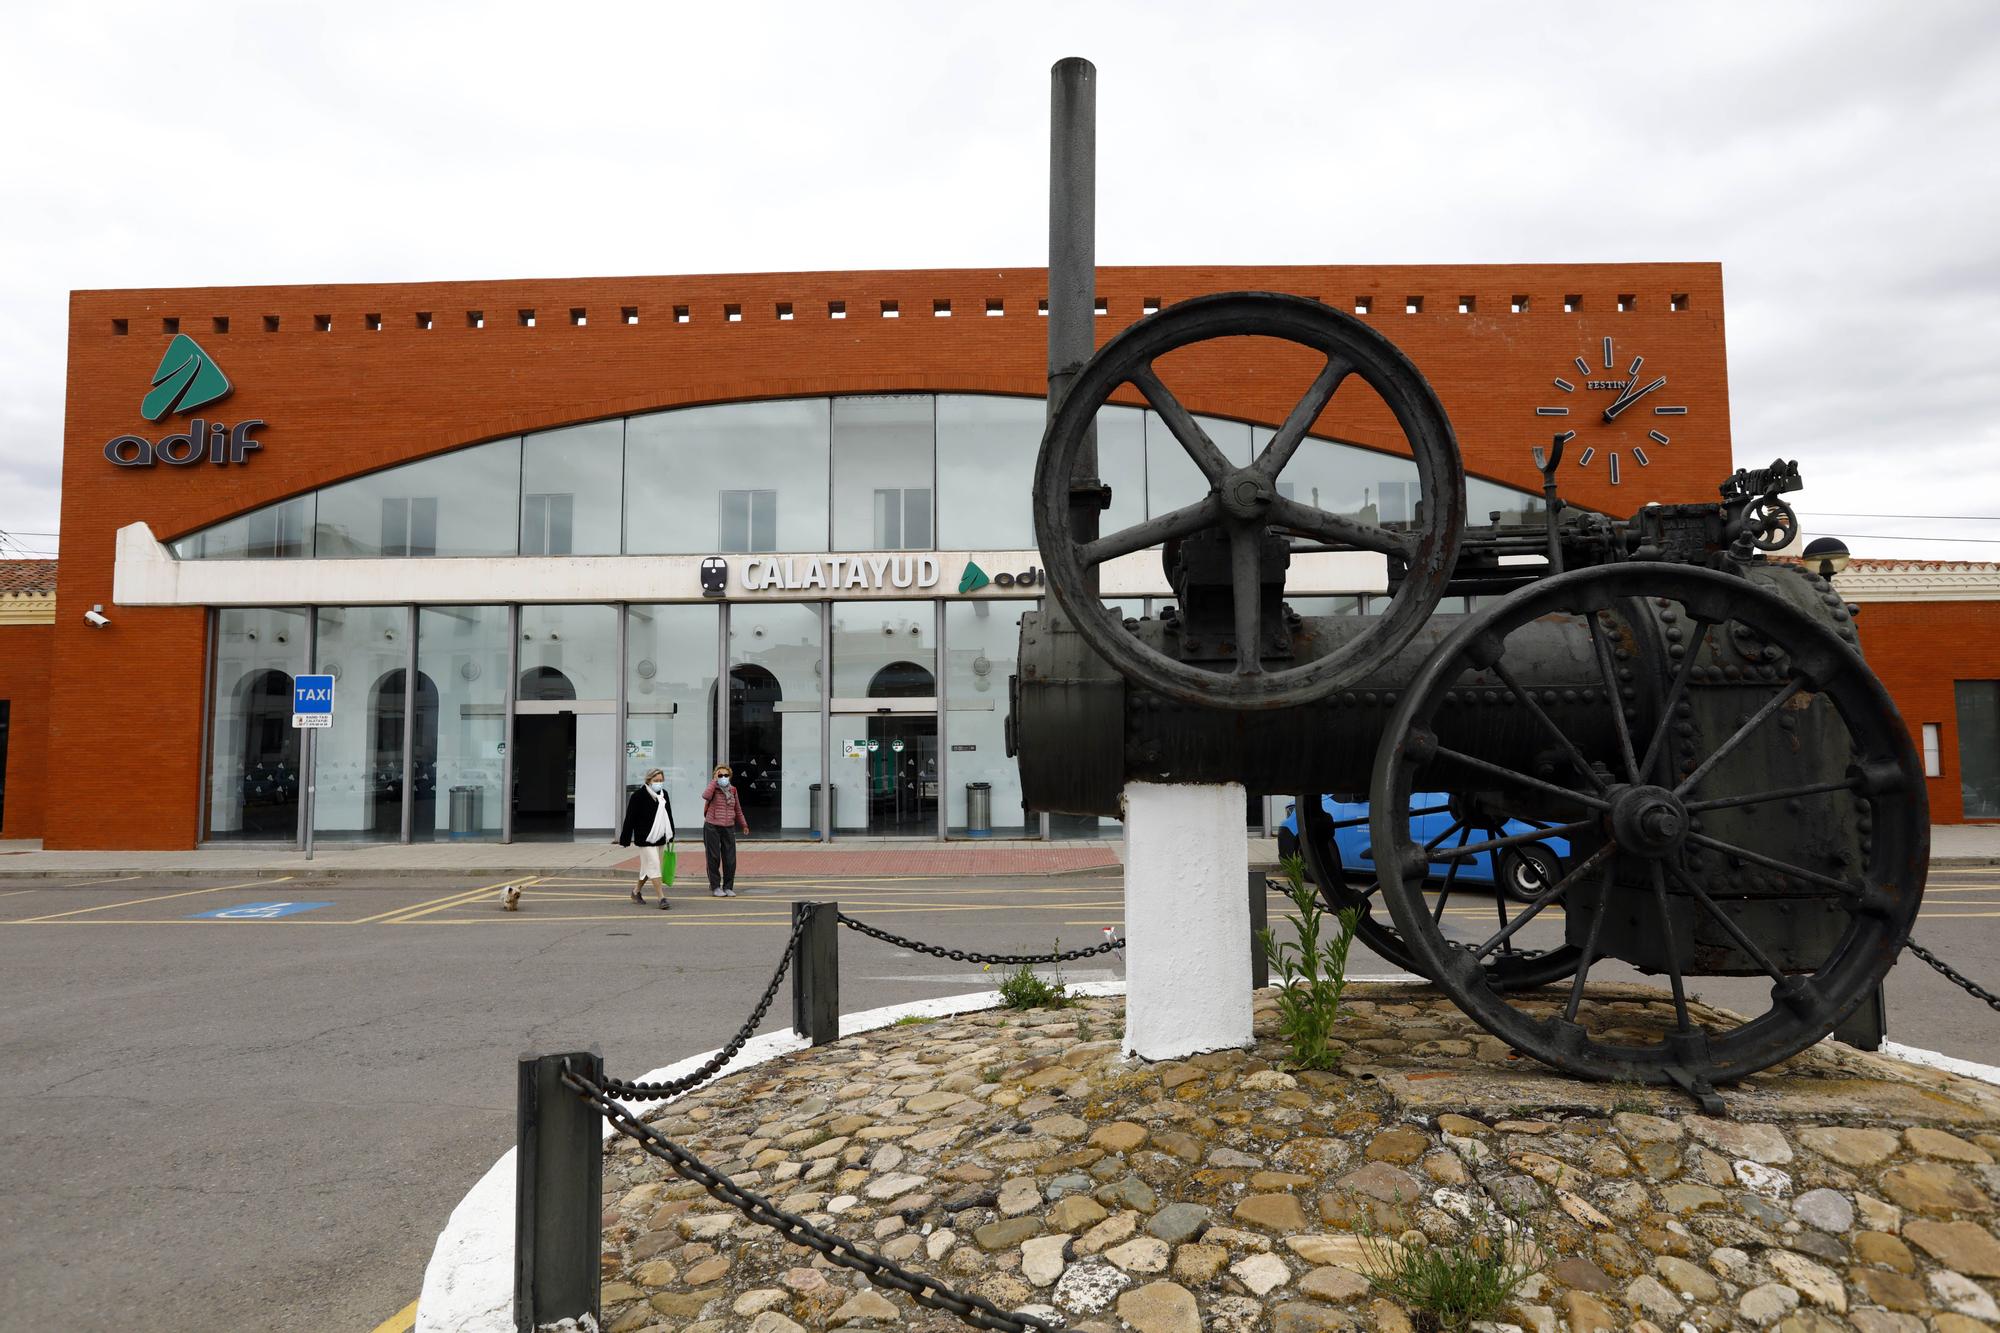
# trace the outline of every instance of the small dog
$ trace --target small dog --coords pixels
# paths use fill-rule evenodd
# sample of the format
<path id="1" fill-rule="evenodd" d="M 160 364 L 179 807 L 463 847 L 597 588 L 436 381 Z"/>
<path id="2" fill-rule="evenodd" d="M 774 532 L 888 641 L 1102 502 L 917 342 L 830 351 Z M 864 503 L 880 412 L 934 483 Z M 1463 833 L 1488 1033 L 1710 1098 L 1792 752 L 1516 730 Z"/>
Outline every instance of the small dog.
<path id="1" fill-rule="evenodd" d="M 518 910 L 521 894 L 521 888 L 517 885 L 511 885 L 505 890 L 502 902 L 503 910 L 511 912 Z"/>

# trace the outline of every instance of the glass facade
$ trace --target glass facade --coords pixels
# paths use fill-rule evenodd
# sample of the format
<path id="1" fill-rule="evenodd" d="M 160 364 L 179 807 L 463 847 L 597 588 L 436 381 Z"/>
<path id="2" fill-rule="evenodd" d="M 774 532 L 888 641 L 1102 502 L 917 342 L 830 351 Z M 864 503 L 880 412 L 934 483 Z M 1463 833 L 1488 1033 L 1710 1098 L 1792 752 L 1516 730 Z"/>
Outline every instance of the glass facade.
<path id="1" fill-rule="evenodd" d="M 418 609 L 418 676 L 420 697 L 428 688 L 437 700 L 429 758 L 418 762 L 419 775 L 428 769 L 431 800 L 419 799 L 412 813 L 413 839 L 497 839 L 502 833 L 511 610 L 504 606 L 437 606 Z"/>
<path id="2" fill-rule="evenodd" d="M 728 607 L 728 697 L 726 709 L 729 760 L 752 838 L 807 837 L 816 826 L 812 796 L 821 779 L 822 606 L 817 603 L 751 603 Z"/>
<path id="3" fill-rule="evenodd" d="M 610 420 L 534 434 L 524 439 L 521 457 L 521 504 L 519 548 L 520 555 L 584 555 L 617 554 L 622 550 L 623 499 L 622 494 L 624 421 Z"/>
<path id="4" fill-rule="evenodd" d="M 932 549 L 936 406 L 932 395 L 839 398 L 832 401 L 833 548 L 853 550 Z M 983 460 L 958 460 L 962 466 L 984 467 Z"/>
<path id="5" fill-rule="evenodd" d="M 314 828 L 319 838 L 396 841 L 402 837 L 405 716 L 412 706 L 406 683 L 411 643 L 408 608 L 399 606 L 319 607 L 316 613 L 315 670 L 335 676 L 337 704 L 332 725 L 315 736 Z M 435 757 L 436 692 L 420 684 L 414 704 L 422 753 Z M 425 799 L 433 795 L 434 765 L 424 766 Z"/>
<path id="6" fill-rule="evenodd" d="M 218 609 L 214 618 L 212 718 L 207 822 L 209 838 L 292 842 L 299 836 L 301 804 L 300 732 L 291 727 L 293 678 L 307 669 L 310 621 L 304 610 L 280 608 Z"/>
<path id="7" fill-rule="evenodd" d="M 945 732 L 950 782 L 944 794 L 948 832 L 953 835 L 1009 837 L 1038 836 L 1040 820 L 1023 809 L 1017 763 L 1006 755 L 1005 734 L 1009 677 L 1017 673 L 1018 625 L 1028 603 L 980 600 L 944 604 L 946 679 Z M 982 829 L 970 824 L 971 806 L 983 796 L 987 826 Z"/>
<path id="8" fill-rule="evenodd" d="M 627 607 L 626 697 L 628 701 L 624 751 L 624 795 L 641 786 L 648 770 L 662 768 L 678 819 L 693 836 L 699 836 L 699 794 L 707 781 L 711 756 L 717 752 L 716 691 L 719 613 L 713 605 L 664 604 Z"/>
<path id="9" fill-rule="evenodd" d="M 627 419 L 625 445 L 625 551 L 636 554 L 825 549 L 828 539 L 830 399 L 817 398 L 729 404 L 647 414 Z"/>

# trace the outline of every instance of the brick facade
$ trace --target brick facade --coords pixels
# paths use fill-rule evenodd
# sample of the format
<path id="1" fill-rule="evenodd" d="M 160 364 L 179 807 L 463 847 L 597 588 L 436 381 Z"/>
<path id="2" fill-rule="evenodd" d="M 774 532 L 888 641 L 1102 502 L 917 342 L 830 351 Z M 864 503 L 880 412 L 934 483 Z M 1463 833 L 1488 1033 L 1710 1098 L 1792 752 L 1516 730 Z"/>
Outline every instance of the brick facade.
<path id="1" fill-rule="evenodd" d="M 1942 775 L 1927 782 L 1932 822 L 1945 824 L 1965 822 L 1959 771 L 1960 746 L 1954 683 L 1960 680 L 1992 680 L 2000 677 L 2000 600 L 1966 601 L 1869 601 L 1863 602 L 1856 623 L 1868 661 L 1889 690 L 1920 749 L 1923 723 L 1939 724 Z"/>
<path id="2" fill-rule="evenodd" d="M 98 763 L 62 763 L 49 776 L 49 847 L 187 848 L 197 837 L 207 613 L 200 608 L 117 608 L 109 631 L 88 631 L 75 611 L 110 599 L 114 530 L 141 519 L 163 540 L 322 484 L 469 443 L 563 424 L 669 407 L 753 398 L 905 391 L 1044 392 L 1044 271 L 1017 269 L 73 292 L 64 448 L 62 608 L 54 636 L 49 743 L 56 755 L 142 757 L 159 797 L 130 828 L 95 827 L 88 814 Z M 1367 321 L 1391 337 L 1430 379 L 1450 414 L 1471 475 L 1538 490 L 1529 450 L 1563 424 L 1533 413 L 1561 395 L 1550 382 L 1612 337 L 1622 361 L 1643 353 L 1648 374 L 1667 373 L 1688 416 L 1670 419 L 1674 441 L 1612 488 L 1603 467 L 1567 470 L 1564 493 L 1573 502 L 1627 514 L 1646 502 L 1707 498 L 1732 467 L 1720 266 L 1712 264 L 1100 269 L 1100 343 L 1141 316 L 1145 306 L 1220 290 L 1273 290 L 1316 296 L 1345 311 L 1367 303 Z M 185 419 L 148 428 L 137 409 L 173 330 L 194 336 L 234 382 L 234 394 L 198 414 L 212 420 L 263 419 L 262 448 L 246 466 L 116 467 L 102 456 L 106 441 L 134 431 L 158 439 Z M 1191 410 L 1277 425 L 1316 367 L 1239 339 L 1228 347 L 1186 350 L 1163 366 Z M 1406 453 L 1384 407 L 1366 390 L 1337 396 L 1318 431 L 1366 446 Z M 115 719 L 106 719 L 106 681 L 138 678 L 147 688 L 122 691 Z"/>

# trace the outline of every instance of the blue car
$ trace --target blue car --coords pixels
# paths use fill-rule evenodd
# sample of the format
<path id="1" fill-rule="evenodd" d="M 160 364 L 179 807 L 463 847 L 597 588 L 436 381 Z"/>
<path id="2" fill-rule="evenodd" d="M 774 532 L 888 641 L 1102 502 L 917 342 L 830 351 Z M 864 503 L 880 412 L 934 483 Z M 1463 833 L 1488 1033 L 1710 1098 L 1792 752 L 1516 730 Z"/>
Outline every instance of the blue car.
<path id="1" fill-rule="evenodd" d="M 1517 902 L 1534 898 L 1563 875 L 1571 850 L 1566 838 L 1552 837 L 1538 841 L 1477 853 L 1461 862 L 1454 884 L 1497 886 Z M 1351 873 L 1373 876 L 1375 872 L 1368 819 L 1370 811 L 1368 802 L 1343 802 L 1330 795 L 1322 797 L 1322 806 L 1335 823 L 1334 836 L 1343 867 Z M 1412 793 L 1412 809 L 1419 812 L 1411 816 L 1412 840 L 1426 844 L 1446 833 L 1453 821 L 1446 809 L 1450 797 L 1445 793 Z M 1281 856 L 1297 848 L 1298 826 L 1295 802 L 1289 806 L 1278 836 Z M 1533 832 L 1535 826 L 1511 819 L 1503 830 L 1504 837 Z M 1438 861 L 1431 864 L 1431 878 L 1441 881 L 1450 870 L 1450 862 Z M 1487 841 L 1494 835 L 1481 829 L 1468 835 L 1472 842 Z M 1461 835 L 1453 834 L 1443 846 L 1458 845 Z"/>

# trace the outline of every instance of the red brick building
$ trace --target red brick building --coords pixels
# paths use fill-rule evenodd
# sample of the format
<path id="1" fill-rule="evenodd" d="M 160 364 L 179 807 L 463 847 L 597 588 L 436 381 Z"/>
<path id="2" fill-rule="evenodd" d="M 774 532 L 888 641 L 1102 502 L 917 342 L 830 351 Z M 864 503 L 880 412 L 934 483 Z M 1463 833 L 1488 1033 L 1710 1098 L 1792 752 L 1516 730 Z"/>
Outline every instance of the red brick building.
<path id="1" fill-rule="evenodd" d="M 98 765 L 66 762 L 8 783 L 9 826 L 40 823 L 49 847 L 187 848 L 206 840 L 292 841 L 303 827 L 299 735 L 289 727 L 291 680 L 315 670 L 338 676 L 335 725 L 318 739 L 321 838 L 598 837 L 626 785 L 658 765 L 681 792 L 717 753 L 736 761 L 759 834 L 1004 835 L 1080 832 L 1021 812 L 999 738 L 1017 599 L 1039 596 L 1027 497 L 1045 382 L 1044 273 L 1024 269 L 76 292 L 70 310 L 60 606 L 49 651 L 8 652 L 14 671 L 47 671 L 50 754 L 144 753 L 154 794 L 139 822 L 110 832 L 89 817 Z M 1656 413 L 1609 428 L 1583 411 L 1563 490 L 1570 502 L 1627 514 L 1646 502 L 1707 499 L 1733 467 L 1720 266 L 1712 264 L 1102 269 L 1099 342 L 1164 305 L 1210 291 L 1260 289 L 1312 295 L 1383 330 L 1424 372 L 1448 409 L 1472 480 L 1471 513 L 1534 511 L 1540 482 L 1530 457 L 1574 403 L 1659 373 Z M 1172 387 L 1228 449 L 1248 454 L 1286 415 L 1312 368 L 1243 340 L 1175 354 Z M 1390 519 L 1408 511 L 1415 480 L 1393 420 L 1366 388 L 1337 396 L 1315 428 L 1313 494 Z M 1184 468 L 1135 394 L 1099 423 L 1116 519 L 1180 502 Z M 1141 569 L 1106 593 L 1139 605 L 1160 594 Z M 1351 589 L 1304 586 L 1296 597 L 1329 604 Z M 106 681 L 137 681 L 109 716 Z M 82 612 L 101 603 L 111 623 L 93 629 Z"/>
<path id="2" fill-rule="evenodd" d="M 40 838 L 43 832 L 46 779 L 49 680 L 55 620 L 56 562 L 51 560 L 0 560 L 0 840 Z"/>

